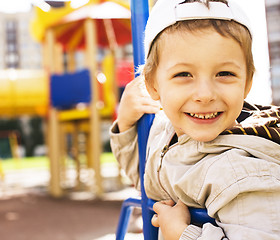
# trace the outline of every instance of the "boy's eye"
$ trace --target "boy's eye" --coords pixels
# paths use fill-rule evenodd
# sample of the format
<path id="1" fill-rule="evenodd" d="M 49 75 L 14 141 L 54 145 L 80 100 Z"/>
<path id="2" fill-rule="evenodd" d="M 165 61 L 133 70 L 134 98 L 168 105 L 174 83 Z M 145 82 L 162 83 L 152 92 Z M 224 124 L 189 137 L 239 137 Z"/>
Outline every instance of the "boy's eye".
<path id="1" fill-rule="evenodd" d="M 217 77 L 222 77 L 231 76 L 235 76 L 235 74 L 231 72 L 227 71 L 221 71 L 223 72 L 219 72 L 217 75 Z"/>
<path id="2" fill-rule="evenodd" d="M 179 73 L 174 75 L 174 77 L 192 77 L 192 75 L 188 72 L 181 72 Z"/>

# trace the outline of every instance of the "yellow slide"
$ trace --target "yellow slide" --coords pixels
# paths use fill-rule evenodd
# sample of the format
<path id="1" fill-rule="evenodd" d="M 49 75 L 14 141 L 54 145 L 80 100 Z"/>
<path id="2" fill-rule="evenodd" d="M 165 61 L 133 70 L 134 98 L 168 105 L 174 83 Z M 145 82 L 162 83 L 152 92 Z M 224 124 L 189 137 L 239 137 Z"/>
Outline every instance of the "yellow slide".
<path id="1" fill-rule="evenodd" d="M 0 117 L 15 117 L 26 114 L 27 115 L 46 116 L 49 102 L 49 94 L 48 79 L 47 75 L 44 71 L 40 70 L 16 70 L 11 69 L 0 71 L 0 100 Z"/>

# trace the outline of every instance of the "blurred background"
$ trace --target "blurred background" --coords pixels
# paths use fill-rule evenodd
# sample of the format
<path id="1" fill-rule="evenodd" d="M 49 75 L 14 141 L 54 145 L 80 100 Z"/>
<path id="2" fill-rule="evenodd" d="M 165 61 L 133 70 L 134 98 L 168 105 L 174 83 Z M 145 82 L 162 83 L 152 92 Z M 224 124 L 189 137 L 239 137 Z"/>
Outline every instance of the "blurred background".
<path id="1" fill-rule="evenodd" d="M 133 51 L 131 41 L 130 14 L 129 0 L 75 0 L 69 1 L 19 0 L 0 1 L 0 226 L 0 235 L 2 240 L 35 239 L 113 239 L 122 200 L 132 195 L 138 195 L 118 166 L 111 152 L 108 131 L 116 116 L 118 102 L 125 86 L 133 77 Z M 259 104 L 280 104 L 280 0 L 236 0 L 247 13 L 250 19 L 254 35 L 253 50 L 256 68 L 253 88 L 247 100 Z M 131 224 L 131 234 L 128 239 L 141 239 L 141 220 L 138 220 L 139 213 L 135 213 L 135 219 Z M 151 6 L 156 2 L 150 1 Z"/>

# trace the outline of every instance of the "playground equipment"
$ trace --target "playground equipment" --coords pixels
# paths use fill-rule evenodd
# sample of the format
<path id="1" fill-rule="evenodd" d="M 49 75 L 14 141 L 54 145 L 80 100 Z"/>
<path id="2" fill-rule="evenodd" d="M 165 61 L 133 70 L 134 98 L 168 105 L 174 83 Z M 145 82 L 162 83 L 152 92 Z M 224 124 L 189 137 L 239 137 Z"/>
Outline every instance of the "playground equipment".
<path id="1" fill-rule="evenodd" d="M 45 72 L 41 70 L 22 70 L 9 69 L 5 70 L 1 70 L 0 73 L 0 117 L 5 118 L 16 118 L 24 115 L 46 117 L 48 109 L 49 99 L 49 93 L 48 80 L 47 76 Z M 11 131 L 6 132 L 0 132 L 0 138 L 5 138 L 9 140 L 9 144 L 11 151 L 11 155 L 18 164 L 18 154 L 17 150 L 18 148 L 17 137 L 15 136 L 15 132 Z M 3 180 L 4 178 L 4 170 L 0 167 L 0 175 Z"/>
<path id="2" fill-rule="evenodd" d="M 101 150 L 100 127 L 100 121 L 105 118 L 111 118 L 114 112 L 117 95 L 114 78 L 115 74 L 114 63 L 115 59 L 114 54 L 117 46 L 131 42 L 130 23 L 130 12 L 125 4 L 120 1 L 102 1 L 92 0 L 85 6 L 76 10 L 71 10 L 67 2 L 65 9 L 56 9 L 48 13 L 36 9 L 37 19 L 33 23 L 32 28 L 35 36 L 38 40 L 43 42 L 44 48 L 44 57 L 45 67 L 48 72 L 52 82 L 50 86 L 51 98 L 48 120 L 48 138 L 49 154 L 51 166 L 51 176 L 50 191 L 53 196 L 60 197 L 63 193 L 61 185 L 61 175 L 63 167 L 63 149 L 65 149 L 65 134 L 71 133 L 73 137 L 73 142 L 77 143 L 78 132 L 82 132 L 86 133 L 87 143 L 87 153 L 88 167 L 94 168 L 97 195 L 103 192 L 100 170 L 100 154 Z M 85 57 L 84 69 L 78 69 L 75 60 L 75 52 L 83 50 Z M 97 61 L 98 50 L 101 48 L 106 48 L 108 53 L 101 64 Z M 77 147 L 73 157 L 79 167 L 79 153 Z M 73 93 L 77 93 L 78 86 L 82 88 L 81 95 L 74 97 Z M 68 59 L 67 66 L 64 66 L 63 57 Z M 64 101 L 57 101 L 62 95 L 65 97 Z M 101 85 L 102 79 L 106 78 L 106 84 Z"/>
<path id="3" fill-rule="evenodd" d="M 48 82 L 47 76 L 44 71 L 38 70 L 18 70 L 11 69 L 7 70 L 1 70 L 0 73 L 0 115 L 2 117 L 15 117 L 19 116 L 23 114 L 30 115 L 34 115 L 44 117 L 47 113 L 49 97 Z"/>
<path id="4" fill-rule="evenodd" d="M 0 134 L 0 139 L 4 139 L 8 141 L 8 144 L 10 149 L 11 157 L 12 157 L 15 164 L 16 165 L 20 164 L 19 163 L 19 158 L 20 158 L 18 150 L 19 150 L 18 140 L 20 137 L 19 138 L 19 133 L 16 131 L 1 131 Z M 2 159 L 0 157 L 0 178 L 3 182 L 4 181 L 5 175 L 4 170 L 1 163 Z M 2 155 L 2 152 L 1 153 Z"/>

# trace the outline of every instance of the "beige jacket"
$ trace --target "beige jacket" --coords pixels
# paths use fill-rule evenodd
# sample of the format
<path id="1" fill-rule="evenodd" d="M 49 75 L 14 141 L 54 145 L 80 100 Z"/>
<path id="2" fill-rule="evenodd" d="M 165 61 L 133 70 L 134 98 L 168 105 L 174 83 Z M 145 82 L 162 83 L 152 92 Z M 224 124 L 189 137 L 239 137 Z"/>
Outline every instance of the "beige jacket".
<path id="1" fill-rule="evenodd" d="M 280 145 L 269 140 L 260 137 L 244 135 L 221 135 L 211 142 L 198 142 L 191 139 L 187 135 L 180 136 L 177 143 L 168 148 L 169 143 L 175 132 L 171 124 L 164 114 L 160 112 L 156 116 L 150 132 L 147 148 L 147 160 L 144 181 L 146 192 L 149 198 L 157 200 L 172 199 L 176 202 L 180 198 L 188 207 L 207 208 L 209 215 L 217 220 L 218 228 L 209 223 L 204 224 L 202 228 L 191 225 L 187 227 L 180 239 L 218 240 L 222 239 L 239 240 L 280 240 Z M 117 123 L 114 123 L 111 129 L 111 144 L 113 152 L 122 167 L 139 190 L 137 133 L 134 127 L 125 132 L 118 134 Z"/>

